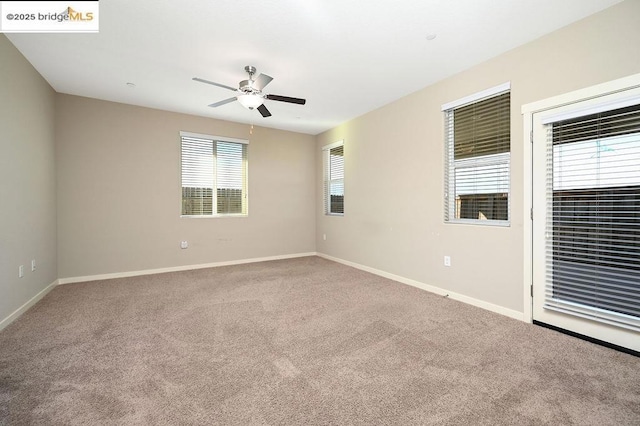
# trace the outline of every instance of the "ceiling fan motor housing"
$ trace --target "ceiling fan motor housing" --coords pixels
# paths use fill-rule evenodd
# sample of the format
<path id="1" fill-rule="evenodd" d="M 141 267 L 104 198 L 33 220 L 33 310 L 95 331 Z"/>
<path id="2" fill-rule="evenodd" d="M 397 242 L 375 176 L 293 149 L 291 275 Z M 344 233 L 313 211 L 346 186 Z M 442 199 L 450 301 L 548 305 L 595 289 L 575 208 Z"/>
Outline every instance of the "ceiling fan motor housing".
<path id="1" fill-rule="evenodd" d="M 255 93 L 259 92 L 259 90 L 253 87 L 254 80 L 244 80 L 239 83 L 239 90 L 245 93 L 255 94 Z"/>

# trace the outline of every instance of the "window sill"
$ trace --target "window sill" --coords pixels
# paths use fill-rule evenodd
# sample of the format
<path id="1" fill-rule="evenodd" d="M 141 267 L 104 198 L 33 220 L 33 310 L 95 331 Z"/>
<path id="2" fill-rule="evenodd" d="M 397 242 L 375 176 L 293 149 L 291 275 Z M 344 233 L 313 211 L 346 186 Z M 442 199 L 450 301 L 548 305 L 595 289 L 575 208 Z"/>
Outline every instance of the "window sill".
<path id="1" fill-rule="evenodd" d="M 479 225 L 499 227 L 510 227 L 510 221 L 496 220 L 488 220 L 466 219 L 455 219 L 453 220 L 445 221 L 444 224 L 451 224 L 474 225 Z"/>
<path id="2" fill-rule="evenodd" d="M 232 218 L 244 218 L 248 217 L 248 214 L 230 214 L 228 215 L 180 215 L 180 218 L 193 219 L 211 219 Z"/>

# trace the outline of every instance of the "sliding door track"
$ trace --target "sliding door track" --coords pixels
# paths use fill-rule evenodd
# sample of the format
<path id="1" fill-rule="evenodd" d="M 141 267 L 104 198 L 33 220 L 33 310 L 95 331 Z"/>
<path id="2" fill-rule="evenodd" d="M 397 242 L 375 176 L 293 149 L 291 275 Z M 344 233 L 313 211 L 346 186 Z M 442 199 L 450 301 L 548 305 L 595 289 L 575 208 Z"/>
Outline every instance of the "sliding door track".
<path id="1" fill-rule="evenodd" d="M 533 320 L 533 324 L 539 326 L 546 328 L 571 336 L 602 346 L 632 355 L 640 358 L 640 352 L 604 341 L 587 336 L 552 325 L 535 320 Z"/>

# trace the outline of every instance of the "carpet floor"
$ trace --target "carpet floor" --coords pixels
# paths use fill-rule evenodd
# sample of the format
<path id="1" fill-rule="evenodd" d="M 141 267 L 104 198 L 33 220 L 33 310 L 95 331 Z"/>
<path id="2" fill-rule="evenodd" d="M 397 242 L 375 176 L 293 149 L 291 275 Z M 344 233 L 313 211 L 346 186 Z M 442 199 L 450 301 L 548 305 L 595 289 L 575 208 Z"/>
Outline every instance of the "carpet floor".
<path id="1" fill-rule="evenodd" d="M 58 286 L 0 334 L 0 424 L 77 425 L 83 424 L 322 425 L 640 425 L 640 358 L 512 319 L 317 257 L 294 259 Z"/>

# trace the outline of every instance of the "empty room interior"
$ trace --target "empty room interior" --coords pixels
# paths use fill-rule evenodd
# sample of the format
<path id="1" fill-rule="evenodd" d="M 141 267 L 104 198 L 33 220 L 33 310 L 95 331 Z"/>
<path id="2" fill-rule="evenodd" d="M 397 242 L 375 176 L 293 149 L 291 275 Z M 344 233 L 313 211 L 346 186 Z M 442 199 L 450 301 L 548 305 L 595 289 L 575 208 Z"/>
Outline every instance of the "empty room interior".
<path id="1" fill-rule="evenodd" d="M 58 22 L 34 11 L 39 31 L 7 30 L 7 25 L 30 25 L 17 2 L 2 2 L 3 32 L 0 42 L 0 424 L 557 424 L 640 425 L 640 0 L 478 0 L 384 2 L 305 1 L 167 2 L 105 0 L 65 4 Z"/>

